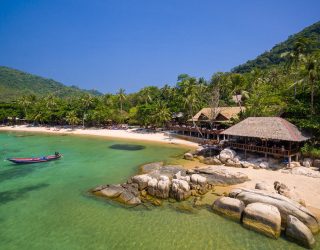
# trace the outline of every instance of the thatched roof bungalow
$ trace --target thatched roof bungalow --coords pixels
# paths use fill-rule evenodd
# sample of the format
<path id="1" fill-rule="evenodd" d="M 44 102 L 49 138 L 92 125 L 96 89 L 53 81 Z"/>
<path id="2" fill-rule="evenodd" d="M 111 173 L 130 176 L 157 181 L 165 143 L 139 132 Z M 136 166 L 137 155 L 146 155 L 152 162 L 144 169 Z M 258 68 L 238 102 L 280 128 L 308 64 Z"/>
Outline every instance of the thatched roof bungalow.
<path id="1" fill-rule="evenodd" d="M 233 118 L 237 118 L 241 111 L 242 111 L 240 107 L 218 107 L 216 108 L 204 108 L 199 111 L 193 118 L 193 121 L 200 122 L 208 122 L 212 121 L 217 122 L 228 122 Z"/>
<path id="2" fill-rule="evenodd" d="M 227 138 L 225 145 L 238 149 L 241 149 L 247 151 L 263 153 L 272 155 L 288 157 L 290 162 L 292 156 L 299 156 L 299 147 L 301 143 L 309 139 L 307 136 L 303 135 L 296 126 L 284 119 L 279 117 L 250 117 L 221 132 L 222 135 Z"/>

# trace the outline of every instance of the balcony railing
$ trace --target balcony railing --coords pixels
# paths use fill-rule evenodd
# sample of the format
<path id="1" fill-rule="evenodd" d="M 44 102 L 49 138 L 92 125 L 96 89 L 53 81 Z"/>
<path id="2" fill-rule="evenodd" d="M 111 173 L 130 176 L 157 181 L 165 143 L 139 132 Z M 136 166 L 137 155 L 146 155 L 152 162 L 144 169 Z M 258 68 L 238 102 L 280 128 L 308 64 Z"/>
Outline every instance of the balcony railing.
<path id="1" fill-rule="evenodd" d="M 210 134 L 214 135 L 219 134 L 224 130 L 218 130 L 202 128 L 198 128 L 187 126 L 172 126 L 168 127 L 169 130 L 176 131 L 191 132 L 195 132 L 199 133 L 199 131 L 204 134 Z"/>
<path id="2" fill-rule="evenodd" d="M 284 156 L 290 156 L 295 154 L 298 153 L 298 149 L 290 150 L 285 149 L 276 147 L 269 147 L 261 146 L 246 144 L 237 143 L 235 142 L 225 141 L 224 143 L 224 147 L 229 147 L 237 149 L 250 151 L 253 152 L 265 153 L 273 155 Z"/>

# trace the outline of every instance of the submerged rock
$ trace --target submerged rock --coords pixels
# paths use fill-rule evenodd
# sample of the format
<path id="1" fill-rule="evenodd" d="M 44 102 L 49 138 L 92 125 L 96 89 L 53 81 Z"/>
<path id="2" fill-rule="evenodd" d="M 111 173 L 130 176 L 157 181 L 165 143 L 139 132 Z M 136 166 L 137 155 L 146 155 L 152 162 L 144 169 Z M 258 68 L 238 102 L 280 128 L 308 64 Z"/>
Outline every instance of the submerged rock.
<path id="1" fill-rule="evenodd" d="M 279 238 L 281 231 L 281 218 L 279 210 L 274 206 L 268 204 L 260 203 L 251 203 L 245 207 L 244 212 L 243 221 L 243 225 L 247 228 L 258 232 L 273 238 Z"/>
<path id="2" fill-rule="evenodd" d="M 297 242 L 299 244 L 305 247 L 312 248 L 315 244 L 315 240 L 312 233 L 309 228 L 305 225 L 299 220 L 296 217 L 289 215 L 287 219 L 287 227 L 285 233 L 286 231 L 286 236 Z"/>
<path id="3" fill-rule="evenodd" d="M 214 201 L 213 205 L 212 206 L 213 210 L 222 215 L 238 221 L 240 221 L 242 213 L 245 207 L 244 203 L 241 201 L 240 200 L 228 197 L 221 197 Z"/>
<path id="4" fill-rule="evenodd" d="M 140 169 L 142 173 L 147 173 L 160 169 L 163 165 L 165 163 L 161 162 L 152 162 L 154 163 L 149 163 L 141 166 Z"/>
<path id="5" fill-rule="evenodd" d="M 122 193 L 123 191 L 124 193 L 124 188 L 120 185 L 105 185 L 107 186 L 103 189 L 102 189 L 98 191 L 102 194 L 101 195 L 111 198 L 114 198 L 119 197 Z"/>

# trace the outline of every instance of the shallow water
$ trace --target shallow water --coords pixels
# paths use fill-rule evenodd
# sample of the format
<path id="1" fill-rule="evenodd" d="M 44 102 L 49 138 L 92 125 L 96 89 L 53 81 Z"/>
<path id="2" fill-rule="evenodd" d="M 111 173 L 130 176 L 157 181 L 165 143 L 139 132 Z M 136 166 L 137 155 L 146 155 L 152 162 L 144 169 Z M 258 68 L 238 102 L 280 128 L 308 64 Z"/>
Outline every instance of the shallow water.
<path id="1" fill-rule="evenodd" d="M 35 134 L 28 136 L 24 133 L 0 133 L 0 249 L 30 249 L 34 250 L 53 249 L 302 249 L 282 238 L 274 240 L 242 228 L 240 224 L 228 220 L 216 215 L 205 209 L 199 210 L 195 213 L 189 214 L 178 212 L 168 206 L 158 207 L 152 209 L 138 208 L 124 208 L 106 200 L 90 196 L 87 191 L 91 188 L 101 184 L 123 182 L 131 175 L 137 172 L 138 166 L 146 162 L 165 160 L 170 161 L 174 157 L 183 153 L 185 149 L 157 144 L 117 141 L 108 140 L 100 138 Z M 49 154 L 56 151 L 61 151 L 65 156 L 60 160 L 52 162 L 29 165 L 15 165 L 3 160 L 9 157 L 40 156 L 44 154 Z"/>

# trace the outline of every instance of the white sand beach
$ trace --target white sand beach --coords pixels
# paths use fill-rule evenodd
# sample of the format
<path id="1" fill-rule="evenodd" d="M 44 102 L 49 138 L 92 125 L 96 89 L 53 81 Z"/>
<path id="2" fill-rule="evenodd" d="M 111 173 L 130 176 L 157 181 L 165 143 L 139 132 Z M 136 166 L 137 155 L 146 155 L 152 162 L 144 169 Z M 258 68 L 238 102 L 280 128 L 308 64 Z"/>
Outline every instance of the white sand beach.
<path id="1" fill-rule="evenodd" d="M 74 130 L 70 129 L 50 127 L 32 127 L 24 125 L 18 126 L 8 126 L 0 127 L 0 131 L 37 132 L 45 133 L 60 134 L 88 135 L 95 136 L 99 136 L 115 138 L 144 141 L 172 144 L 181 145 L 193 148 L 199 147 L 197 143 L 192 142 L 176 138 L 174 138 L 165 132 L 147 132 L 144 130 L 129 129 L 125 130 L 121 129 L 117 130 L 92 128 L 84 129 L 75 128 Z"/>

